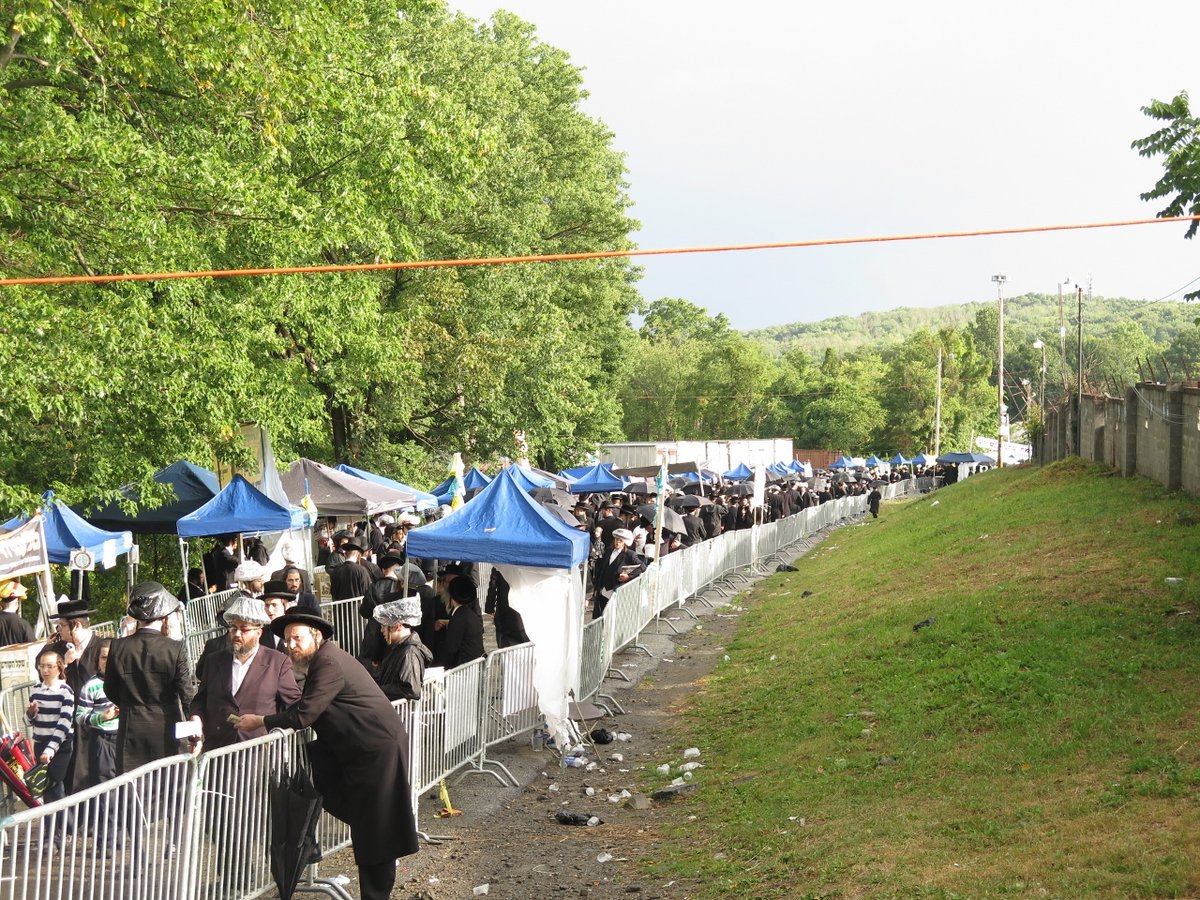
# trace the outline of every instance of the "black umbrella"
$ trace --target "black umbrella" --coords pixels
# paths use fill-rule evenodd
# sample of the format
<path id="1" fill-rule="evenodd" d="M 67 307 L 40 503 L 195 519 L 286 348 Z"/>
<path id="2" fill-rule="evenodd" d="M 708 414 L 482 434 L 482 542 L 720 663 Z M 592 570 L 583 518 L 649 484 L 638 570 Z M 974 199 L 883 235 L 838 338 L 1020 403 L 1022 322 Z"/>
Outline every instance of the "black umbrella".
<path id="1" fill-rule="evenodd" d="M 571 527 L 578 528 L 581 524 L 579 520 L 572 511 L 561 506 L 555 503 L 543 503 L 542 506 L 552 517 L 561 521 Z"/>
<path id="2" fill-rule="evenodd" d="M 754 488 L 752 484 L 743 482 L 729 486 L 726 492 L 729 496 L 736 497 L 751 496 L 754 492 Z"/>
<path id="3" fill-rule="evenodd" d="M 270 854 L 271 873 L 278 889 L 281 900 L 291 900 L 304 868 L 319 857 L 320 853 L 316 837 L 316 829 L 323 807 L 322 797 L 315 788 L 307 771 L 301 769 L 289 774 L 286 770 L 280 775 L 272 774 L 269 794 L 271 819 Z"/>
<path id="4" fill-rule="evenodd" d="M 637 514 L 651 522 L 653 522 L 657 511 L 659 507 L 655 504 L 651 503 L 646 503 L 638 506 L 636 509 Z"/>
<path id="5" fill-rule="evenodd" d="M 689 494 L 686 494 L 673 500 L 672 502 L 676 509 L 690 509 L 697 508 L 702 505 L 698 496 Z"/>
<path id="6" fill-rule="evenodd" d="M 576 504 L 576 499 L 568 492 L 554 488 L 537 488 L 531 492 L 531 497 L 544 503 L 550 502 L 568 509 L 572 508 Z"/>
<path id="7" fill-rule="evenodd" d="M 632 482 L 624 488 L 623 492 L 630 495 L 646 495 L 651 493 L 651 489 L 645 482 Z"/>

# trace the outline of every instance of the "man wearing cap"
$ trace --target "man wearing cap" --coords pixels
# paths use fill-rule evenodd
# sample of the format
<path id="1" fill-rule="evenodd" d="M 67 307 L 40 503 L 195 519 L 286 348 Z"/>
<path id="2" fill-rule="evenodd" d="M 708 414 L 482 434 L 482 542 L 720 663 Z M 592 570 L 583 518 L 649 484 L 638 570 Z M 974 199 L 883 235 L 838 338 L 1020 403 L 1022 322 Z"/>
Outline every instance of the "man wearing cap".
<path id="1" fill-rule="evenodd" d="M 5 581 L 0 583 L 0 636 L 0 646 L 32 642 L 36 638 L 33 626 L 20 615 L 21 605 L 27 594 L 25 587 L 18 581 Z"/>
<path id="2" fill-rule="evenodd" d="M 332 597 L 335 601 L 359 598 L 366 595 L 374 580 L 368 569 L 360 561 L 365 548 L 356 538 L 350 538 L 341 547 L 345 561 L 330 572 L 330 589 Z"/>
<path id="3" fill-rule="evenodd" d="M 128 637 L 113 642 L 110 648 L 104 683 L 105 694 L 120 710 L 117 744 L 117 773 L 122 774 L 154 760 L 174 755 L 178 748 L 174 725 L 183 720 L 183 710 L 189 708 L 194 693 L 184 643 L 171 639 L 167 633 L 167 620 L 181 608 L 180 601 L 158 582 L 143 582 L 133 587 L 127 612 L 136 622 L 136 631 Z"/>
<path id="4" fill-rule="evenodd" d="M 212 750 L 263 735 L 266 731 L 238 732 L 229 721 L 229 716 L 250 713 L 266 715 L 281 711 L 300 699 L 301 693 L 294 676 L 291 660 L 285 653 L 271 652 L 259 645 L 264 627 L 270 623 L 263 601 L 242 595 L 233 600 L 224 612 L 232 647 L 211 653 L 198 673 L 200 684 L 190 706 L 190 716 L 199 718 L 203 724 L 205 749 Z"/>
<path id="5" fill-rule="evenodd" d="M 635 536 L 628 529 L 620 528 L 612 532 L 612 547 L 596 561 L 594 576 L 595 594 L 594 592 L 593 619 L 599 618 L 603 613 L 609 600 L 618 586 L 641 574 L 645 567 L 641 560 L 629 548 Z"/>
<path id="6" fill-rule="evenodd" d="M 350 825 L 352 846 L 358 868 L 361 900 L 388 900 L 395 883 L 397 857 L 413 854 L 419 849 L 409 790 L 406 730 L 388 699 L 360 663 L 332 642 L 333 625 L 309 613 L 292 612 L 271 623 L 272 631 L 284 638 L 295 669 L 306 676 L 300 700 L 282 712 L 264 717 L 252 714 L 242 716 L 236 724 L 239 731 L 282 728 L 301 730 L 311 726 L 318 737 L 308 748 L 315 784 L 323 797 L 325 810 Z"/>
<path id="7" fill-rule="evenodd" d="M 373 618 L 379 625 L 388 649 L 374 675 L 377 682 L 389 700 L 419 700 L 425 669 L 434 656 L 412 629 L 422 622 L 421 600 L 415 596 L 402 597 L 398 592 L 373 609 Z"/>
<path id="8" fill-rule="evenodd" d="M 448 591 L 450 608 L 449 618 L 442 630 L 442 635 L 437 652 L 437 664 L 448 670 L 484 656 L 483 630 L 482 621 L 478 608 L 478 589 L 475 581 L 467 575 L 458 575 L 450 582 Z"/>

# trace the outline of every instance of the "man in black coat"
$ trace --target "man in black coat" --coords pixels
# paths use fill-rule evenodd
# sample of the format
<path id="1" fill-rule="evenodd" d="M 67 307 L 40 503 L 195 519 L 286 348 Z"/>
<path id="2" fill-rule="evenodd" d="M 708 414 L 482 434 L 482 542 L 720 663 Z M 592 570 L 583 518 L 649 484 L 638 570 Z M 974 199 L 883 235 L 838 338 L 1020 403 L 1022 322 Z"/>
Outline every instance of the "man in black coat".
<path id="1" fill-rule="evenodd" d="M 330 590 L 334 601 L 363 597 L 367 594 L 374 580 L 370 571 L 362 564 L 361 559 L 364 549 L 357 539 L 350 539 L 343 544 L 341 548 L 345 561 L 330 572 Z"/>
<path id="2" fill-rule="evenodd" d="M 475 581 L 467 575 L 458 575 L 449 584 L 450 617 L 445 622 L 437 651 L 436 664 L 448 670 L 484 656 L 483 629 L 482 620 L 478 607 L 478 589 Z"/>
<path id="3" fill-rule="evenodd" d="M 407 751 L 408 738 L 401 719 L 363 665 L 332 642 L 333 625 L 309 613 L 291 613 L 272 622 L 272 632 L 284 638 L 294 668 L 305 676 L 302 698 L 283 712 L 267 716 L 243 715 L 236 724 L 239 731 L 282 728 L 300 730 L 311 726 L 319 739 L 308 746 L 314 779 L 328 812 L 350 825 L 352 846 L 359 872 L 361 900 L 388 900 L 395 883 L 396 858 L 414 853 L 419 849 L 409 786 Z"/>
<path id="4" fill-rule="evenodd" d="M 633 540 L 633 533 L 626 529 L 618 529 L 613 532 L 612 548 L 604 553 L 597 559 L 594 575 L 593 619 L 600 617 L 617 587 L 638 576 L 645 570 L 645 564 L 629 548 Z"/>
<path id="5" fill-rule="evenodd" d="M 32 625 L 20 615 L 21 605 L 28 592 L 19 581 L 6 581 L 0 584 L 0 646 L 28 643 L 37 639 Z"/>
<path id="6" fill-rule="evenodd" d="M 132 589 L 128 613 L 137 623 L 136 633 L 111 643 L 104 682 L 105 694 L 120 710 L 117 744 L 117 774 L 122 774 L 146 763 L 176 754 L 178 747 L 174 726 L 183 719 L 183 710 L 189 708 L 194 692 L 184 644 L 165 634 L 168 618 L 182 607 L 180 602 L 157 582 L 143 582 Z"/>
<path id="7" fill-rule="evenodd" d="M 87 601 L 73 601 L 64 599 L 58 602 L 56 615 L 49 617 L 55 622 L 56 638 L 47 644 L 55 649 L 66 664 L 66 680 L 76 698 L 80 696 L 83 687 L 98 671 L 101 646 L 90 627 L 90 616 L 95 612 L 87 608 Z M 91 783 L 88 759 L 90 734 L 78 720 L 75 724 L 74 757 L 69 768 L 65 786 L 68 794 Z"/>

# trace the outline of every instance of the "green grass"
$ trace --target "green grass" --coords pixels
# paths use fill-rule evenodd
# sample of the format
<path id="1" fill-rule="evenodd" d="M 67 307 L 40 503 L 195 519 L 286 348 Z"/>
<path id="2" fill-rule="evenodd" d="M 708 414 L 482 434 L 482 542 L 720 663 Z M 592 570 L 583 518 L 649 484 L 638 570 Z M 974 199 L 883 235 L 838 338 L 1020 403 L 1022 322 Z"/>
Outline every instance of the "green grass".
<path id="1" fill-rule="evenodd" d="M 1044 468 L 1009 469 L 988 474 L 913 501 L 885 505 L 879 520 L 835 531 L 790 573 L 774 575 L 754 587 L 728 656 L 696 693 L 677 735 L 679 746 L 700 746 L 705 767 L 686 812 L 697 820 L 672 824 L 671 850 L 646 864 L 656 876 L 701 880 L 707 897 L 1163 897 L 1200 895 L 1200 737 L 1196 721 L 1200 665 L 1200 504 L 1141 479 L 1119 479 L 1075 459 Z M 928 617 L 936 622 L 917 632 L 912 626 Z"/>

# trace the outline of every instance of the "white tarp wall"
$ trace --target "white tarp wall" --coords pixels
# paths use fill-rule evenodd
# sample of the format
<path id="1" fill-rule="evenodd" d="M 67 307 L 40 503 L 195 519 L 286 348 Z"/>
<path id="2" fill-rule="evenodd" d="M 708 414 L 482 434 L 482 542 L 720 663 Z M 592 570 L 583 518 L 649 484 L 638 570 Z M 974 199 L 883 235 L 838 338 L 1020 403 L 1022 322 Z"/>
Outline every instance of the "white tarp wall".
<path id="1" fill-rule="evenodd" d="M 573 691 L 578 697 L 584 607 L 583 584 L 578 570 L 554 569 L 498 565 L 498 569 L 510 585 L 509 601 L 512 608 L 521 614 L 526 633 L 535 647 L 534 684 L 548 728 L 561 748 L 572 741 L 569 724 L 569 696 Z"/>

